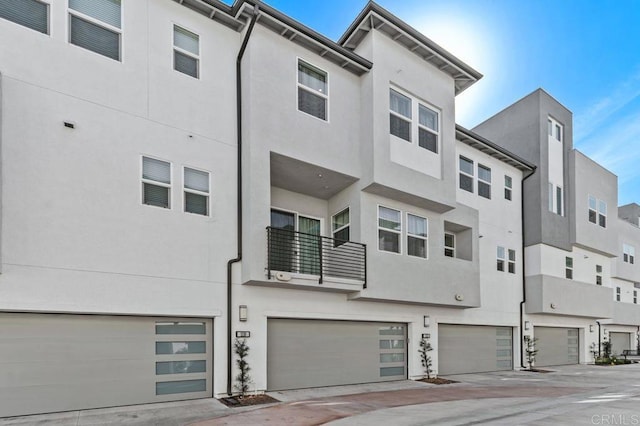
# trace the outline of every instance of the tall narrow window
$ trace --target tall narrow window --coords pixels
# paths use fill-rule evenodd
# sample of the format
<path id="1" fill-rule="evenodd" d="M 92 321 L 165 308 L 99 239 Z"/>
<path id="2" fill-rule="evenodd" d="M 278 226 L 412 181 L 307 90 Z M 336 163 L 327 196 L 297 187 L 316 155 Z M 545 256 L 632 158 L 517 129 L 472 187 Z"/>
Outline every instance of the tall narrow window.
<path id="1" fill-rule="evenodd" d="M 504 178 L 504 198 L 507 200 L 512 200 L 512 178 L 509 176 L 505 175 Z"/>
<path id="2" fill-rule="evenodd" d="M 606 228 L 606 227 L 607 205 L 605 201 L 599 200 L 598 203 L 598 223 L 600 227 Z"/>
<path id="3" fill-rule="evenodd" d="M 474 165 L 473 161 L 461 156 L 459 158 L 459 188 L 469 192 L 474 192 Z"/>
<path id="4" fill-rule="evenodd" d="M 174 69 L 195 78 L 199 78 L 199 60 L 200 52 L 198 35 L 176 25 L 174 25 L 173 43 L 174 47 Z"/>
<path id="5" fill-rule="evenodd" d="M 506 257 L 505 256 L 505 248 L 498 245 L 497 250 L 497 270 L 500 271 L 504 272 L 505 270 Z"/>
<path id="6" fill-rule="evenodd" d="M 444 255 L 447 257 L 456 257 L 455 250 L 455 234 L 451 233 L 445 233 L 444 236 Z"/>
<path id="7" fill-rule="evenodd" d="M 616 287 L 616 301 L 621 301 L 621 289 L 620 287 Z"/>
<path id="8" fill-rule="evenodd" d="M 170 208 L 171 180 L 171 163 L 147 157 L 142 157 L 142 184 L 143 204 L 165 208 Z"/>
<path id="9" fill-rule="evenodd" d="M 350 210 L 347 206 L 347 208 L 338 213 L 332 217 L 332 234 L 334 241 L 334 247 L 341 245 L 350 240 Z"/>
<path id="10" fill-rule="evenodd" d="M 491 169 L 478 163 L 478 195 L 487 199 L 491 199 Z"/>
<path id="11" fill-rule="evenodd" d="M 556 214 L 557 214 L 561 216 L 563 215 L 563 189 L 560 187 L 556 187 Z"/>
<path id="12" fill-rule="evenodd" d="M 115 60 L 121 60 L 121 0 L 69 0 L 69 43 L 76 45 L 100 54 Z"/>
<path id="13" fill-rule="evenodd" d="M 589 194 L 588 199 L 588 218 L 589 222 L 596 224 L 597 224 L 597 199 Z"/>
<path id="14" fill-rule="evenodd" d="M 31 29 L 45 34 L 49 34 L 48 22 L 49 24 L 49 5 L 37 0 L 4 0 L 0 2 L 0 18 L 2 18 Z"/>
<path id="15" fill-rule="evenodd" d="M 511 273 L 515 274 L 516 270 L 516 251 L 512 249 L 508 249 L 508 272 Z"/>
<path id="16" fill-rule="evenodd" d="M 378 224 L 379 246 L 379 250 L 397 253 L 400 253 L 400 238 L 402 229 L 401 222 L 401 212 L 396 210 L 380 206 L 378 207 Z"/>
<path id="17" fill-rule="evenodd" d="M 186 167 L 184 169 L 184 208 L 185 212 L 209 216 L 209 194 L 210 190 L 209 185 L 209 173 L 204 171 L 197 170 Z"/>
<path id="18" fill-rule="evenodd" d="M 438 113 L 432 109 L 420 104 L 419 107 L 419 121 L 418 125 L 419 133 L 419 146 L 435 153 L 438 153 L 438 141 L 439 137 L 438 122 Z"/>
<path id="19" fill-rule="evenodd" d="M 390 88 L 390 132 L 391 134 L 407 141 L 411 142 L 411 131 L 412 109 L 412 102 L 410 98 Z"/>
<path id="20" fill-rule="evenodd" d="M 298 79 L 297 83 L 298 91 L 298 110 L 316 117 L 322 120 L 327 120 L 328 99 L 328 74 L 324 71 L 301 60 L 298 60 Z"/>
<path id="21" fill-rule="evenodd" d="M 569 279 L 573 279 L 573 258 L 571 257 L 566 257 L 565 260 L 565 278 Z"/>
<path id="22" fill-rule="evenodd" d="M 549 211 L 554 212 L 555 212 L 554 205 L 554 186 L 550 181 L 548 184 L 548 203 Z"/>
<path id="23" fill-rule="evenodd" d="M 596 284 L 598 285 L 602 285 L 602 266 L 600 265 L 596 265 Z"/>
<path id="24" fill-rule="evenodd" d="M 638 303 L 638 294 L 637 290 L 634 290 L 633 293 L 633 303 L 636 304 Z"/>
<path id="25" fill-rule="evenodd" d="M 426 218 L 421 217 L 407 213 L 407 254 L 413 256 L 427 258 L 427 252 L 428 222 Z"/>

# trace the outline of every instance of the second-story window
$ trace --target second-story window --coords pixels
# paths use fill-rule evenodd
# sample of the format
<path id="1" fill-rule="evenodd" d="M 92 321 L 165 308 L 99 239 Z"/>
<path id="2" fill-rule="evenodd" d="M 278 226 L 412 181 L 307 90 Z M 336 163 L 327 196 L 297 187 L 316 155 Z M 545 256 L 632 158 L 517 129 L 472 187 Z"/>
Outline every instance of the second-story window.
<path id="1" fill-rule="evenodd" d="M 507 200 L 512 200 L 512 178 L 509 176 L 505 175 L 504 178 L 504 198 Z"/>
<path id="2" fill-rule="evenodd" d="M 184 210 L 185 212 L 208 216 L 209 214 L 209 179 L 209 173 L 207 172 L 185 167 L 184 170 Z"/>
<path id="3" fill-rule="evenodd" d="M 621 301 L 621 289 L 620 287 L 616 287 L 616 301 Z"/>
<path id="4" fill-rule="evenodd" d="M 379 250 L 384 251 L 397 253 L 401 252 L 401 246 L 400 241 L 402 230 L 401 215 L 400 211 L 381 206 L 378 206 L 378 228 Z"/>
<path id="5" fill-rule="evenodd" d="M 444 255 L 447 257 L 456 257 L 455 250 L 455 234 L 451 233 L 445 233 L 444 236 Z"/>
<path id="6" fill-rule="evenodd" d="M 100 54 L 115 60 L 121 61 L 121 0 L 69 0 L 69 43 L 76 45 Z"/>
<path id="7" fill-rule="evenodd" d="M 148 157 L 142 157 L 142 200 L 143 204 L 165 208 L 170 208 L 171 188 L 171 163 L 164 161 Z"/>
<path id="8" fill-rule="evenodd" d="M 391 134 L 407 141 L 411 142 L 412 99 L 392 89 L 390 89 L 390 132 Z"/>
<path id="9" fill-rule="evenodd" d="M 491 169 L 483 165 L 478 164 L 478 195 L 487 199 L 491 199 Z"/>
<path id="10" fill-rule="evenodd" d="M 332 236 L 334 240 L 334 247 L 341 245 L 350 240 L 350 210 L 347 206 L 347 208 L 341 211 L 332 217 Z"/>
<path id="11" fill-rule="evenodd" d="M 504 272 L 505 270 L 505 266 L 506 260 L 505 253 L 506 251 L 504 247 L 498 246 L 497 249 L 497 270 L 500 271 Z"/>
<path id="12" fill-rule="evenodd" d="M 548 130 L 549 136 L 559 142 L 562 142 L 563 138 L 563 127 L 560 123 L 555 120 L 549 117 L 548 122 Z"/>
<path id="13" fill-rule="evenodd" d="M 573 258 L 571 257 L 565 257 L 565 278 L 569 279 L 573 279 Z"/>
<path id="14" fill-rule="evenodd" d="M 623 261 L 627 263 L 634 264 L 635 258 L 635 248 L 632 246 L 627 244 L 623 244 Z"/>
<path id="15" fill-rule="evenodd" d="M 427 258 L 427 252 L 428 222 L 426 218 L 407 213 L 407 254 L 413 256 Z"/>
<path id="16" fill-rule="evenodd" d="M 302 60 L 298 60 L 298 75 L 297 79 L 298 99 L 298 110 L 304 112 L 322 120 L 327 120 L 328 112 L 328 74 L 324 71 Z"/>
<path id="17" fill-rule="evenodd" d="M 512 249 L 508 249 L 508 272 L 514 274 L 515 274 L 516 270 L 516 251 Z"/>
<path id="18" fill-rule="evenodd" d="M 174 48 L 174 68 L 175 70 L 195 78 L 199 78 L 199 58 L 200 54 L 199 41 L 199 36 L 196 34 L 174 24 L 173 42 Z"/>
<path id="19" fill-rule="evenodd" d="M 637 290 L 634 290 L 633 293 L 633 303 L 636 304 L 638 303 L 638 294 Z"/>
<path id="20" fill-rule="evenodd" d="M 437 154 L 438 152 L 438 113 L 432 109 L 420 104 L 419 107 L 419 121 L 418 125 L 419 131 L 419 138 L 418 142 L 419 146 Z"/>
<path id="21" fill-rule="evenodd" d="M 469 192 L 474 192 L 474 162 L 464 157 L 460 156 L 459 159 L 459 188 Z"/>
<path id="22" fill-rule="evenodd" d="M 598 200 L 598 222 L 599 226 L 606 228 L 606 224 L 607 206 L 606 202 L 602 201 L 603 200 Z"/>
<path id="23" fill-rule="evenodd" d="M 0 18 L 2 18 L 31 29 L 45 34 L 49 34 L 49 4 L 36 0 L 4 0 L 0 2 Z"/>
<path id="24" fill-rule="evenodd" d="M 596 265 L 596 284 L 598 285 L 602 285 L 602 266 L 600 265 Z"/>

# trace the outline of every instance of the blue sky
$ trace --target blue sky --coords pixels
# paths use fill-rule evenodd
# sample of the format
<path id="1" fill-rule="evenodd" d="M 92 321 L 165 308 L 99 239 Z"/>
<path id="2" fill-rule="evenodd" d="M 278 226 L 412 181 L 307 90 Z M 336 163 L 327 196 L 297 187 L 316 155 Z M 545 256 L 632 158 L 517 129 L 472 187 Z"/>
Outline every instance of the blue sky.
<path id="1" fill-rule="evenodd" d="M 574 147 L 615 173 L 619 179 L 619 205 L 640 201 L 640 0 L 378 0 L 377 2 L 483 74 L 483 79 L 457 97 L 456 103 L 458 124 L 471 128 L 539 87 L 543 88 L 574 113 Z M 365 5 L 367 0 L 267 0 L 268 4 L 336 41 Z"/>

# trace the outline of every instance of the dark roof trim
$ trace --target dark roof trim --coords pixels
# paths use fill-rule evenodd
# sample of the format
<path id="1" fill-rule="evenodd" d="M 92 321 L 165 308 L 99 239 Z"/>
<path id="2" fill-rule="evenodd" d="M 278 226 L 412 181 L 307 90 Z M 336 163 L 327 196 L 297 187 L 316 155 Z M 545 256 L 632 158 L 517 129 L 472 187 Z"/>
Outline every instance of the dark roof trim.
<path id="1" fill-rule="evenodd" d="M 245 24 L 245 23 L 236 19 L 232 13 L 232 7 L 218 0 L 173 0 L 178 3 L 187 7 L 201 14 L 206 16 L 215 21 L 219 22 L 236 31 L 241 31 Z"/>
<path id="2" fill-rule="evenodd" d="M 456 139 L 486 154 L 496 158 L 524 172 L 535 172 L 536 166 L 512 153 L 502 147 L 467 129 L 457 124 L 456 125 Z"/>

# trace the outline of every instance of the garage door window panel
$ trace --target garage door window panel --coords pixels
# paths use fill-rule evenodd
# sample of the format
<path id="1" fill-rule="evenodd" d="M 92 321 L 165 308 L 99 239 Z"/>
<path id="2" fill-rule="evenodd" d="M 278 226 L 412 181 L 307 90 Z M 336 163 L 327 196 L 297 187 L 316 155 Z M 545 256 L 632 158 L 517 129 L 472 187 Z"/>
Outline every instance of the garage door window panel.
<path id="1" fill-rule="evenodd" d="M 206 353 L 206 342 L 202 341 L 185 341 L 181 342 L 156 342 L 156 354 L 161 355 L 190 354 Z"/>
<path id="2" fill-rule="evenodd" d="M 206 379 L 197 379 L 195 380 L 169 381 L 165 382 L 156 382 L 156 395 L 162 395 L 186 393 L 198 392 L 202 392 L 206 391 Z"/>
<path id="3" fill-rule="evenodd" d="M 179 374 L 202 373 L 206 372 L 206 360 L 186 360 L 184 361 L 176 361 L 156 362 L 156 375 Z"/>

